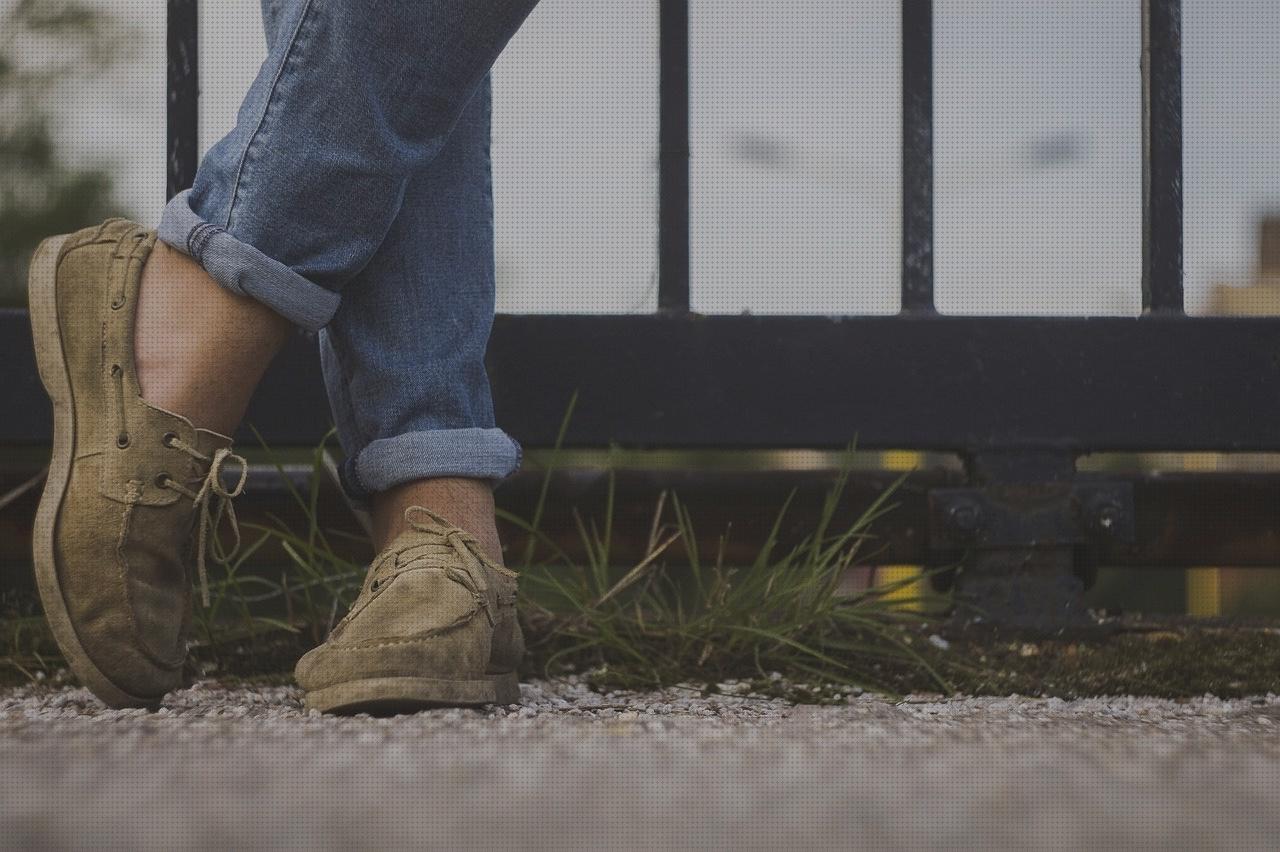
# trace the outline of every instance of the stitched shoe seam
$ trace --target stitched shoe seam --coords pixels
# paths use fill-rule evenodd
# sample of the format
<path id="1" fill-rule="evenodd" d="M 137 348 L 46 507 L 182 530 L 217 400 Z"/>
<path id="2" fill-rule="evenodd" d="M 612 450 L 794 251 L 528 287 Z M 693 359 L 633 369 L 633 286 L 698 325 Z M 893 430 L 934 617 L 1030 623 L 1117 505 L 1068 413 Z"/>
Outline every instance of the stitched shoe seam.
<path id="1" fill-rule="evenodd" d="M 175 661 L 166 658 L 155 652 L 144 639 L 135 615 L 133 596 L 129 581 L 129 562 L 125 552 L 129 536 L 130 523 L 133 510 L 138 504 L 137 480 L 129 480 L 128 487 L 127 500 L 116 549 L 117 562 L 119 577 L 125 600 L 125 610 L 134 643 L 149 660 L 162 668 L 170 670 L 180 668 L 185 660 L 185 652 Z"/>
<path id="2" fill-rule="evenodd" d="M 125 480 L 125 505 L 115 550 L 119 584 L 123 594 L 125 615 L 129 626 L 131 643 L 150 662 L 166 672 L 181 669 L 186 660 L 185 648 L 181 648 L 171 657 L 153 648 L 144 636 L 136 615 L 134 596 L 130 583 L 131 565 L 127 552 L 133 512 L 139 506 L 147 507 L 142 501 L 146 483 L 131 477 Z M 122 284 L 122 290 L 136 295 L 139 288 L 133 279 L 141 273 L 133 269 L 134 259 L 147 256 L 151 247 L 146 245 L 146 230 L 134 226 L 107 242 L 114 242 L 117 247 L 108 266 L 107 293 L 115 292 L 117 282 Z M 133 317 L 132 312 L 129 316 L 119 315 L 111 318 L 104 329 L 114 340 L 109 349 L 121 349 L 130 338 L 129 325 Z M 126 366 L 133 366 L 131 354 L 129 358 L 120 358 L 122 371 Z M 122 258 L 118 251 L 127 242 L 131 244 Z M 127 400 L 120 400 L 116 402 L 127 409 Z M 99 236 L 109 223 L 104 223 L 99 230 Z M 144 239 L 135 239 L 141 230 Z"/>
<path id="3" fill-rule="evenodd" d="M 445 638 L 459 628 L 470 624 L 474 617 L 467 620 L 433 632 L 419 636 L 396 639 L 369 641 L 364 641 L 357 643 L 329 643 L 329 649 L 333 651 L 348 651 L 418 644 L 426 644 L 434 640 Z"/>

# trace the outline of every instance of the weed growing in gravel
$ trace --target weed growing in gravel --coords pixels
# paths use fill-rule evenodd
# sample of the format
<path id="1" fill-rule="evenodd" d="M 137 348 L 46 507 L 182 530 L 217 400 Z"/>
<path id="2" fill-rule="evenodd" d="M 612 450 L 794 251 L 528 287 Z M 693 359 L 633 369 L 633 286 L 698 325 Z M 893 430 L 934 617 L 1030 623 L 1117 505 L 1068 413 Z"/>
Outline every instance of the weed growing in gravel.
<path id="1" fill-rule="evenodd" d="M 794 490 L 780 508 L 765 542 L 749 565 L 725 565 L 726 535 L 720 535 L 716 554 L 700 554 L 692 516 L 674 492 L 658 494 L 644 557 L 633 566 L 618 566 L 611 557 L 614 475 L 610 470 L 603 524 L 588 523 L 574 510 L 586 561 L 571 559 L 532 524 L 505 512 L 500 515 L 527 532 L 531 545 L 521 574 L 531 657 L 548 676 L 564 669 L 583 670 L 600 686 L 640 689 L 695 682 L 715 691 L 725 680 L 746 680 L 759 692 L 792 694 L 800 683 L 809 701 L 833 698 L 852 687 L 892 692 L 887 670 L 911 669 L 945 692 L 950 685 L 911 644 L 912 629 L 930 617 L 917 611 L 938 609 L 942 601 L 898 596 L 911 579 L 853 593 L 840 593 L 840 581 L 871 536 L 870 525 L 894 507 L 889 501 L 898 484 L 887 490 L 846 529 L 830 532 L 831 520 L 850 474 L 845 467 L 828 493 L 816 530 L 793 546 L 780 550 L 779 535 Z M 543 544 L 551 559 L 533 562 L 533 544 Z"/>
<path id="2" fill-rule="evenodd" d="M 210 575 L 210 606 L 195 606 L 199 637 L 192 651 L 197 666 L 203 670 L 257 675 L 290 668 L 298 655 L 323 641 L 335 623 L 354 601 L 367 569 L 350 554 L 370 548 L 369 538 L 320 527 L 318 507 L 321 487 L 326 478 L 325 459 L 332 430 L 312 452 L 310 481 L 305 493 L 295 486 L 279 460 L 258 436 L 288 493 L 306 520 L 305 529 L 294 528 L 275 514 L 268 513 L 269 524 L 243 523 L 240 527 L 257 535 L 231 562 L 222 562 L 223 572 Z M 275 544 L 288 560 L 276 580 L 259 570 L 243 571 L 246 561 L 264 545 Z M 342 541 L 347 547 L 335 547 L 335 541 Z"/>
<path id="3" fill-rule="evenodd" d="M 61 665 L 61 658 L 43 615 L 35 610 L 29 601 L 7 599 L 11 596 L 0 594 L 0 687 L 43 681 Z"/>
<path id="4" fill-rule="evenodd" d="M 891 509 L 896 483 L 845 530 L 829 530 L 850 471 L 846 465 L 827 495 L 817 528 L 798 544 L 781 550 L 778 536 L 794 491 L 783 505 L 762 548 L 748 566 L 724 564 L 725 535 L 714 555 L 699 554 L 693 518 L 675 493 L 658 494 L 645 557 L 633 565 L 619 565 L 612 556 L 614 476 L 610 470 L 602 524 L 586 521 L 574 506 L 584 559 L 573 559 L 539 529 L 554 464 L 553 455 L 531 520 L 500 510 L 498 515 L 527 534 L 522 557 L 511 566 L 522 572 L 522 610 L 530 651 L 528 666 L 542 674 L 587 670 L 598 684 L 639 689 L 692 682 L 713 688 L 727 679 L 750 680 L 766 691 L 780 691 L 783 683 L 805 683 L 814 696 L 853 688 L 886 689 L 886 666 L 899 673 L 906 667 L 944 691 L 949 685 L 910 644 L 909 629 L 927 618 L 917 610 L 939 602 L 900 597 L 907 580 L 848 595 L 839 592 L 841 578 L 871 538 L 871 524 Z M 321 641 L 358 592 L 365 568 L 333 547 L 335 532 L 321 529 L 317 522 L 318 488 L 323 476 L 324 443 L 314 453 L 310 493 L 289 492 L 309 521 L 306 530 L 292 530 L 276 517 L 272 527 L 248 525 L 260 533 L 249 552 L 274 537 L 292 562 L 278 582 L 259 576 L 241 576 L 239 558 L 216 585 L 214 605 L 200 618 L 211 647 L 217 644 L 220 611 L 235 612 L 245 641 L 261 628 L 291 630 L 313 643 Z M 285 617 L 257 615 L 252 608 L 273 600 Z M 573 410 L 571 401 L 554 448 L 559 451 Z"/>
<path id="5" fill-rule="evenodd" d="M 700 554 L 691 513 L 674 492 L 657 495 L 645 557 L 633 565 L 619 565 L 613 555 L 614 474 L 610 471 L 602 522 L 588 521 L 574 508 L 585 559 L 573 559 L 539 529 L 556 458 L 553 454 L 532 519 L 524 519 L 499 509 L 500 516 L 526 533 L 522 557 L 511 560 L 523 576 L 521 609 L 530 651 L 527 666 L 539 674 L 585 671 L 595 684 L 635 689 L 693 683 L 715 691 L 728 680 L 748 683 L 758 692 L 831 699 L 854 687 L 888 691 L 906 678 L 948 691 L 948 684 L 912 645 L 912 635 L 927 616 L 917 610 L 937 601 L 901 599 L 905 581 L 851 594 L 841 593 L 839 580 L 872 537 L 870 526 L 893 507 L 894 484 L 845 530 L 829 529 L 851 469 L 844 467 L 827 496 L 817 528 L 797 545 L 781 548 L 778 537 L 794 491 L 782 505 L 766 541 L 749 565 L 725 565 L 726 532 L 714 554 Z M 198 673 L 248 677 L 285 673 L 300 654 L 321 641 L 355 598 L 365 576 L 369 539 L 320 526 L 318 504 L 325 479 L 328 437 L 312 453 L 310 486 L 299 490 L 271 450 L 263 446 L 306 523 L 300 528 L 270 514 L 267 524 L 243 523 L 247 541 L 235 558 L 210 571 L 210 606 L 197 605 L 192 663 Z M 288 561 L 276 577 L 264 556 L 274 550 Z M 31 653 L 48 653 L 52 643 L 28 639 Z M 573 410 L 571 401 L 555 446 L 558 453 Z M 51 670 L 42 657 L 27 655 L 42 670 Z"/>
<path id="6" fill-rule="evenodd" d="M 843 595 L 839 588 L 843 576 L 870 537 L 869 526 L 891 508 L 888 490 L 848 528 L 829 534 L 830 521 L 849 475 L 844 469 L 828 494 L 817 529 L 796 545 L 780 550 L 777 538 L 794 490 L 779 511 L 766 541 L 750 564 L 734 566 L 724 564 L 725 535 L 714 555 L 699 554 L 692 516 L 676 494 L 664 492 L 657 498 L 645 557 L 633 566 L 616 566 L 610 558 L 611 507 L 606 507 L 603 528 L 577 517 L 587 561 L 571 560 L 543 537 L 554 559 L 525 567 L 522 577 L 531 650 L 548 675 L 563 667 L 590 670 L 592 679 L 604 685 L 639 689 L 693 682 L 712 688 L 728 679 L 749 679 L 768 692 L 771 684 L 803 683 L 817 694 L 849 688 L 888 690 L 885 666 L 917 668 L 945 692 L 950 686 L 911 645 L 908 635 L 926 616 L 907 607 L 937 605 L 939 601 L 894 597 L 910 580 Z M 679 545 L 681 559 L 663 559 Z M 608 501 L 612 502 L 613 478 L 610 474 Z M 536 527 L 523 526 L 537 539 Z"/>

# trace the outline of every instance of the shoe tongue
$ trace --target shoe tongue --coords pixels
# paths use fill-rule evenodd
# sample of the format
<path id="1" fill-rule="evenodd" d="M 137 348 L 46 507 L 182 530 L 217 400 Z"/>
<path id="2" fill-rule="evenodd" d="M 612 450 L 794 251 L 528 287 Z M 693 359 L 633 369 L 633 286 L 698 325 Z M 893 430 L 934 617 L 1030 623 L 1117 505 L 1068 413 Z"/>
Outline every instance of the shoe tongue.
<path id="1" fill-rule="evenodd" d="M 412 506 L 405 510 L 403 516 L 409 527 L 399 534 L 388 547 L 389 551 L 401 553 L 416 546 L 426 544 L 449 545 L 449 539 L 455 537 L 477 549 L 480 545 L 472 534 L 450 522 L 438 514 L 421 506 Z"/>
<path id="2" fill-rule="evenodd" d="M 439 564 L 442 558 L 451 563 L 458 559 L 444 532 L 436 529 L 420 529 L 415 527 L 403 531 L 376 557 L 370 568 L 369 580 L 386 578 L 404 568 L 408 568 L 423 560 L 428 560 L 434 564 Z"/>
<path id="3" fill-rule="evenodd" d="M 479 544 L 475 536 L 468 531 L 450 522 L 440 515 L 424 507 L 415 505 L 405 510 L 404 518 L 409 527 L 404 534 L 415 533 L 424 533 L 430 536 L 443 538 L 451 534 L 459 537 L 464 541 L 478 548 Z"/>
<path id="4" fill-rule="evenodd" d="M 397 554 L 393 561 L 403 564 L 413 561 L 416 555 L 423 552 L 447 549 L 451 550 L 452 546 L 447 535 L 443 532 L 432 529 L 422 530 L 414 528 L 406 530 L 399 534 L 388 547 L 387 552 Z M 432 547 L 423 549 L 427 544 Z"/>

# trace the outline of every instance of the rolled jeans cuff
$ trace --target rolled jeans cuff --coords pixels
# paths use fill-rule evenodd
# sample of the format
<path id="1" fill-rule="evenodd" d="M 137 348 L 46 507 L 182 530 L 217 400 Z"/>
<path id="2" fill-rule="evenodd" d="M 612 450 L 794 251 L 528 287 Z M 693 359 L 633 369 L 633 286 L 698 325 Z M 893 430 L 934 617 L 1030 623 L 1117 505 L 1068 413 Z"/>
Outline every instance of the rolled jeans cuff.
<path id="1" fill-rule="evenodd" d="M 523 453 L 521 445 L 501 428 L 468 428 L 412 432 L 371 442 L 356 454 L 347 458 L 339 468 L 339 480 L 349 499 L 359 506 L 368 507 L 374 494 L 406 482 L 436 477 L 463 477 L 501 481 L 519 469 Z"/>
<path id="2" fill-rule="evenodd" d="M 192 257 L 214 279 L 231 292 L 257 300 L 302 328 L 314 331 L 326 326 L 337 311 L 341 299 L 340 294 L 313 283 L 283 263 L 269 257 L 253 246 L 235 238 L 224 229 L 204 220 L 190 207 L 189 189 L 172 197 L 163 212 L 158 229 L 158 239 Z"/>

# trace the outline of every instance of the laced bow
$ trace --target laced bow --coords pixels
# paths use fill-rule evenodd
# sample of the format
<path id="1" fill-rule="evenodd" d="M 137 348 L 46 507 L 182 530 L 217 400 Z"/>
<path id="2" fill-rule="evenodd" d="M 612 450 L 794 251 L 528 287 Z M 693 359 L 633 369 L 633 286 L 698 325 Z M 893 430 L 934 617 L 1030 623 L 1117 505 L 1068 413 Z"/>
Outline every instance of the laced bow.
<path id="1" fill-rule="evenodd" d="M 401 566 L 411 564 L 415 567 L 431 567 L 444 569 L 450 577 L 468 589 L 489 617 L 494 617 L 488 611 L 488 600 L 467 571 L 458 570 L 456 559 L 460 556 L 465 559 L 469 555 L 482 562 L 488 562 L 477 540 L 469 533 L 455 526 L 441 516 L 424 507 L 415 505 L 405 509 L 404 520 L 416 531 L 431 534 L 434 540 L 415 543 L 400 551 L 387 553 L 382 560 L 372 565 L 368 580 L 368 591 L 375 591 L 383 584 L 391 579 Z M 424 515 L 430 520 L 423 520 L 417 515 Z"/>
<path id="2" fill-rule="evenodd" d="M 167 476 L 159 484 L 176 491 L 191 499 L 199 510 L 197 552 L 197 568 L 200 584 L 202 605 L 210 606 L 207 572 L 205 561 L 211 529 L 214 533 L 212 541 L 217 542 L 216 535 L 224 514 L 229 517 L 235 542 L 229 551 L 218 554 L 214 557 L 223 562 L 233 557 L 240 547 L 241 539 L 232 499 L 242 493 L 247 479 L 248 469 L 247 460 L 225 448 L 218 448 L 211 458 L 175 436 L 168 436 L 167 445 L 178 449 L 209 466 L 198 490 L 193 490 Z M 222 485 L 223 465 L 229 460 L 241 466 L 239 480 L 230 491 Z M 217 509 L 211 513 L 210 504 L 216 497 Z"/>
<path id="3" fill-rule="evenodd" d="M 453 525 L 441 516 L 421 506 L 415 505 L 404 510 L 404 519 L 413 530 L 433 535 L 431 540 L 416 543 L 401 551 L 387 553 L 381 561 L 372 566 L 370 574 L 375 589 L 388 570 L 394 572 L 401 564 L 412 562 L 417 566 L 447 568 L 455 564 L 454 557 L 470 555 L 484 561 L 479 544 L 471 534 Z M 430 519 L 425 521 L 417 517 L 418 513 Z"/>
<path id="4" fill-rule="evenodd" d="M 478 541 L 472 534 L 453 524 L 440 515 L 420 505 L 414 505 L 405 509 L 403 516 L 410 527 L 417 531 L 431 533 L 440 536 L 440 544 L 446 544 L 459 554 L 464 556 L 468 553 L 482 562 L 489 563 L 489 558 L 483 551 Z M 426 523 L 414 516 L 418 514 L 426 515 L 431 521 Z"/>

